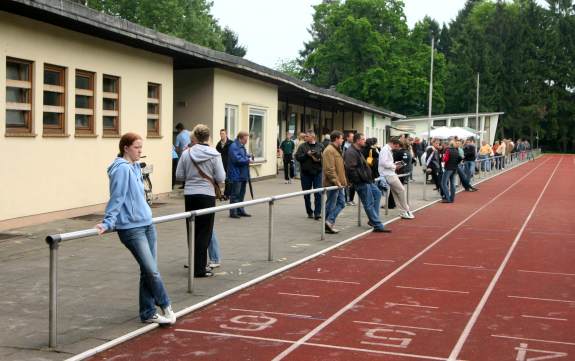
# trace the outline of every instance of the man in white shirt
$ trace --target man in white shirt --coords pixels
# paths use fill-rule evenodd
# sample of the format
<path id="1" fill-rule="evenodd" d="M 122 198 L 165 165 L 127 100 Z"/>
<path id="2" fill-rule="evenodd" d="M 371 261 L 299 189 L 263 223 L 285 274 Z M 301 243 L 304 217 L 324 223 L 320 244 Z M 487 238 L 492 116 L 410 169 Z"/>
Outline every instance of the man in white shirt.
<path id="1" fill-rule="evenodd" d="M 402 211 L 399 217 L 406 219 L 411 219 L 415 218 L 410 209 L 407 200 L 405 189 L 395 171 L 401 166 L 394 164 L 392 150 L 399 149 L 401 146 L 400 140 L 396 137 L 391 137 L 389 142 L 382 149 L 379 156 L 378 170 L 381 176 L 384 176 L 390 187 L 390 189 L 396 202 Z"/>

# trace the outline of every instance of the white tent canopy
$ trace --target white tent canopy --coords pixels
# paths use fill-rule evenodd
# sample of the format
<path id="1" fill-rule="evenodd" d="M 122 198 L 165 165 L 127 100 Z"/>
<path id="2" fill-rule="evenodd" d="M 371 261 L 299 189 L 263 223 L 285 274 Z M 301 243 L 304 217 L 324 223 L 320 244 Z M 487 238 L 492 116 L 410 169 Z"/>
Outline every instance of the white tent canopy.
<path id="1" fill-rule="evenodd" d="M 439 127 L 431 130 L 431 138 L 448 139 L 453 137 L 457 137 L 460 139 L 466 139 L 470 137 L 476 138 L 480 137 L 477 134 L 465 128 L 459 127 Z M 421 135 L 424 137 L 427 137 L 427 132 L 423 132 Z"/>

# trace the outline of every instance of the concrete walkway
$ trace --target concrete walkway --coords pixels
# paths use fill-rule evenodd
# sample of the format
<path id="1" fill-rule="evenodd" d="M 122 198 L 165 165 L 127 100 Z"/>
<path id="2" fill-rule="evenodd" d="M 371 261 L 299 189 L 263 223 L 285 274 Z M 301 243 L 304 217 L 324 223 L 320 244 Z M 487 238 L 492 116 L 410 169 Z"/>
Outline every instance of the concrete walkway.
<path id="1" fill-rule="evenodd" d="M 90 228 L 102 219 L 101 215 L 91 215 L 12 230 L 14 237 L 0 241 L 0 302 L 3 322 L 0 328 L 0 360 L 62 360 L 108 341 L 142 326 L 137 317 L 139 272 L 136 262 L 114 234 L 65 242 L 60 247 L 59 270 L 60 281 L 59 336 L 59 347 L 57 351 L 48 351 L 48 297 L 49 251 L 44 239 L 46 235 Z M 159 224 L 159 266 L 175 310 L 180 310 L 340 242 L 369 229 L 365 224 L 366 218 L 363 212 L 363 227 L 357 226 L 357 207 L 346 207 L 338 219 L 337 228 L 342 231 L 336 235 L 326 235 L 326 240 L 320 241 L 320 222 L 307 218 L 302 197 L 280 201 L 275 206 L 274 261 L 267 262 L 267 204 L 249 208 L 252 218 L 230 219 L 225 212 L 217 215 L 215 228 L 221 244 L 222 266 L 216 270 L 216 277 L 197 280 L 194 294 L 187 294 L 187 273 L 183 266 L 188 261 L 184 221 Z M 284 185 L 283 178 L 278 178 L 254 183 L 256 198 L 301 190 L 299 182 Z M 176 193 L 153 209 L 155 216 L 183 212 L 183 195 Z M 410 184 L 410 199 L 413 210 L 430 202 L 422 200 L 423 189 L 421 168 L 416 167 L 416 181 Z M 438 195 L 429 184 L 427 190 L 429 200 L 439 199 Z M 397 215 L 397 210 L 390 210 L 387 220 Z"/>

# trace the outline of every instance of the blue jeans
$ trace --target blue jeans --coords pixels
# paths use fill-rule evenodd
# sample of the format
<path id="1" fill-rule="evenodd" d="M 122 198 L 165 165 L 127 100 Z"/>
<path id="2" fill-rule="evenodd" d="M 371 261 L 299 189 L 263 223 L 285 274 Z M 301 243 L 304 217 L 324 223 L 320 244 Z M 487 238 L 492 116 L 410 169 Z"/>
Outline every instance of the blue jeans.
<path id="1" fill-rule="evenodd" d="M 335 224 L 337 217 L 341 211 L 345 206 L 345 193 L 343 189 L 338 189 L 327 192 L 326 206 L 326 221 L 331 224 Z"/>
<path id="2" fill-rule="evenodd" d="M 311 203 L 311 199 L 310 194 L 304 195 L 304 199 L 306 211 L 309 216 L 313 214 L 316 218 L 321 216 L 321 193 L 314 193 L 314 207 L 312 210 Z M 301 173 L 301 182 L 302 190 L 307 190 L 321 188 L 322 174 L 312 175 Z"/>
<path id="3" fill-rule="evenodd" d="M 120 230 L 116 231 L 121 241 L 131 252 L 140 266 L 139 312 L 140 319 L 144 321 L 152 317 L 156 312 L 156 305 L 164 308 L 171 304 L 159 272 L 157 264 L 157 237 L 156 230 L 154 225 Z"/>
<path id="4" fill-rule="evenodd" d="M 355 184 L 354 186 L 359 197 L 362 203 L 369 220 L 372 224 L 374 228 L 381 229 L 385 228 L 380 219 L 379 215 L 380 203 L 382 194 L 375 184 L 371 183 L 363 183 L 361 184 Z"/>
<path id="5" fill-rule="evenodd" d="M 469 181 L 473 178 L 475 171 L 475 161 L 465 161 L 464 164 L 464 168 L 466 172 L 467 178 Z"/>
<path id="6" fill-rule="evenodd" d="M 459 177 L 461 185 L 467 190 L 471 188 L 471 186 L 469 178 L 468 178 L 465 169 L 464 171 L 464 166 L 461 164 L 457 167 L 456 171 Z"/>
<path id="7" fill-rule="evenodd" d="M 441 187 L 446 200 L 450 202 L 453 202 L 455 198 L 455 194 L 456 190 L 455 185 L 455 178 L 456 170 L 445 170 L 442 177 L 441 182 Z M 448 187 L 448 182 L 450 183 L 449 188 Z"/>
<path id="8" fill-rule="evenodd" d="M 245 201 L 244 200 L 246 189 L 246 185 L 247 181 L 234 181 L 231 185 L 230 204 L 237 203 Z M 230 209 L 230 215 L 237 215 L 246 214 L 246 213 L 243 207 L 236 209 Z"/>
<path id="9" fill-rule="evenodd" d="M 210 243 L 208 249 L 209 259 L 214 263 L 220 263 L 220 249 L 219 242 L 216 235 L 214 231 L 213 230 Z"/>
<path id="10" fill-rule="evenodd" d="M 479 155 L 479 159 L 483 160 L 482 161 L 481 164 L 481 168 L 483 171 L 490 172 L 491 168 L 491 162 L 488 158 L 488 155 Z"/>

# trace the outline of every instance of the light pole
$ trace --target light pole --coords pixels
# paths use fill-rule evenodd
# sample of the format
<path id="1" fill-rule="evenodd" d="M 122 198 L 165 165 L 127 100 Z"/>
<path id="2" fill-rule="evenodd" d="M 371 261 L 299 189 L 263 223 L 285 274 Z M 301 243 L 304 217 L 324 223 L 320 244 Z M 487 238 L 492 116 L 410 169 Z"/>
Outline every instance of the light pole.
<path id="1" fill-rule="evenodd" d="M 431 126 L 432 106 L 433 84 L 433 75 L 434 53 L 434 38 L 432 35 L 431 42 L 431 58 L 430 73 L 429 94 L 428 117 L 428 127 L 427 140 L 427 144 L 430 145 L 431 137 Z"/>

